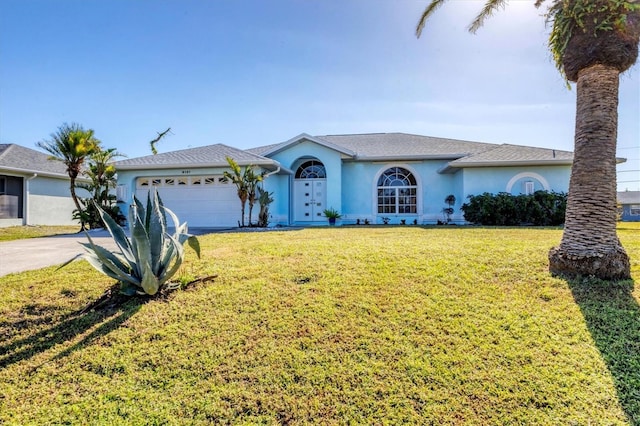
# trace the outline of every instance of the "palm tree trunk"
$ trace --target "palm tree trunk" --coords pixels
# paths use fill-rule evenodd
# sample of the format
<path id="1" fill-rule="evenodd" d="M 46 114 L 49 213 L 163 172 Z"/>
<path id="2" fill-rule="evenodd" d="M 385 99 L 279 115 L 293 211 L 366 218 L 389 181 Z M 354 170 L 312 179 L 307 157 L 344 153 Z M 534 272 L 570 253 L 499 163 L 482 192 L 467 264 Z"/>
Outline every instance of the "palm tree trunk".
<path id="1" fill-rule="evenodd" d="M 82 209 L 78 200 L 78 198 L 75 189 L 75 185 L 76 181 L 75 177 L 71 176 L 70 177 L 70 193 L 73 201 L 76 207 L 76 208 L 80 214 L 79 215 L 81 222 L 81 231 L 85 230 L 85 223 L 83 219 L 82 218 Z"/>
<path id="2" fill-rule="evenodd" d="M 571 174 L 563 236 L 560 245 L 549 252 L 549 270 L 555 274 L 573 276 L 593 276 L 607 280 L 630 279 L 630 264 L 629 259 L 616 234 L 617 209 L 616 204 L 616 154 L 619 71 L 613 67 L 597 64 L 579 71 L 577 82 L 577 100 L 574 159 Z"/>

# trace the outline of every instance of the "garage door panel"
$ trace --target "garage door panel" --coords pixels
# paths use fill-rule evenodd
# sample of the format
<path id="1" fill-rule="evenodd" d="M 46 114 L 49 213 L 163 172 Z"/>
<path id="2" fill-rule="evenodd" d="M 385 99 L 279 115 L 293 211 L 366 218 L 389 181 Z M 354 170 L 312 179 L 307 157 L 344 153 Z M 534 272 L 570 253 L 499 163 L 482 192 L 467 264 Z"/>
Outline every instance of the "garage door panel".
<path id="1" fill-rule="evenodd" d="M 236 189 L 234 185 L 220 183 L 222 176 L 211 176 L 207 179 L 201 178 L 193 178 L 193 182 L 199 180 L 200 184 L 192 185 L 190 179 L 181 178 L 182 184 L 177 186 L 178 177 L 146 178 L 139 179 L 136 190 L 136 196 L 141 200 L 146 200 L 148 190 L 155 186 L 165 206 L 174 212 L 182 222 L 188 222 L 189 226 L 198 227 L 236 226 L 240 217 L 240 205 Z M 215 182 L 215 184 L 203 184 L 203 182 Z M 166 184 L 167 180 L 173 184 Z"/>

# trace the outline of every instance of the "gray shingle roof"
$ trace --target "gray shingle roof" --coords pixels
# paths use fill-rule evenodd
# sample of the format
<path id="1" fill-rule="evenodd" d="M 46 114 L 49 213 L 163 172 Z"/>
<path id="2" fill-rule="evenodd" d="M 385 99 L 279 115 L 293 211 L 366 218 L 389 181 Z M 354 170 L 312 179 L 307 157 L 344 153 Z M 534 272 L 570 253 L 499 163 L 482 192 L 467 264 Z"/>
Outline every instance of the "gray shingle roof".
<path id="1" fill-rule="evenodd" d="M 573 157 L 573 152 L 508 144 L 495 144 L 425 136 L 401 133 L 374 133 L 372 134 L 334 135 L 315 136 L 313 139 L 326 142 L 333 145 L 355 153 L 354 160 L 379 160 L 422 159 L 436 158 L 452 160 L 444 171 L 465 167 L 476 167 L 497 165 L 552 164 L 571 164 Z M 250 149 L 249 152 L 263 155 L 270 155 L 294 142 L 289 141 L 278 144 Z"/>
<path id="2" fill-rule="evenodd" d="M 0 169 L 9 170 L 18 173 L 26 173 L 24 174 L 36 173 L 61 177 L 68 177 L 66 170 L 66 166 L 60 161 L 50 159 L 50 155 L 28 148 L 14 144 L 0 144 Z"/>
<path id="3" fill-rule="evenodd" d="M 355 152 L 357 159 L 374 159 L 429 158 L 459 158 L 463 156 L 484 151 L 496 145 L 492 144 L 457 140 L 401 133 L 379 133 L 375 134 L 335 135 L 318 136 L 317 139 L 322 139 Z"/>
<path id="4" fill-rule="evenodd" d="M 640 191 L 624 191 L 622 192 L 618 192 L 617 195 L 618 202 L 621 204 L 640 204 Z"/>
<path id="5" fill-rule="evenodd" d="M 473 167 L 493 165 L 497 163 L 504 164 L 514 164 L 533 163 L 537 164 L 550 163 L 556 163 L 571 164 L 573 160 L 573 153 L 571 152 L 551 149 L 516 145 L 506 144 L 494 145 L 489 149 L 463 157 L 449 163 L 450 167 Z"/>
<path id="6" fill-rule="evenodd" d="M 252 164 L 255 165 L 278 165 L 275 161 L 250 152 L 238 149 L 222 144 L 215 144 L 206 146 L 193 148 L 122 160 L 116 162 L 115 165 L 117 169 L 152 169 L 174 167 L 212 167 L 227 166 L 226 157 L 231 157 L 241 166 Z"/>
<path id="7" fill-rule="evenodd" d="M 226 156 L 232 157 L 242 165 L 255 164 L 278 164 L 268 157 L 292 145 L 308 139 L 340 151 L 345 155 L 357 161 L 387 160 L 436 159 L 452 160 L 442 171 L 453 171 L 458 168 L 509 165 L 572 164 L 573 152 L 507 144 L 495 144 L 425 136 L 402 133 L 374 133 L 367 134 L 313 136 L 302 134 L 282 143 L 268 145 L 245 150 L 241 150 L 220 144 L 119 161 L 115 166 L 124 169 L 144 168 L 191 167 L 219 166 L 226 165 Z"/>

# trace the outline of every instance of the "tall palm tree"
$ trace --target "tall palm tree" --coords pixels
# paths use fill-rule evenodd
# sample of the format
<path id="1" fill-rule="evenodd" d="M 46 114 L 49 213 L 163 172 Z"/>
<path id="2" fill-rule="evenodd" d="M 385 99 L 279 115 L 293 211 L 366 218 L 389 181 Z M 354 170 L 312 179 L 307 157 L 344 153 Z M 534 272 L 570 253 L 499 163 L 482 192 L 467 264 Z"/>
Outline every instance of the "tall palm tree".
<path id="1" fill-rule="evenodd" d="M 616 234 L 616 172 L 617 114 L 619 75 L 636 63 L 640 33 L 640 0 L 551 0 L 546 19 L 552 24 L 549 46 L 559 70 L 569 81 L 577 83 L 577 98 L 574 159 L 571 172 L 564 231 L 560 245 L 549 251 L 549 268 L 552 273 L 571 276 L 594 276 L 607 280 L 630 279 L 630 261 Z M 473 32 L 480 28 L 487 17 L 507 4 L 507 0 L 487 0 L 483 8 L 468 29 Z M 432 0 L 423 13 L 416 28 L 416 34 L 419 38 L 426 21 L 446 0 Z M 540 7 L 546 0 L 536 0 L 535 6 Z"/>
<path id="2" fill-rule="evenodd" d="M 70 190 L 71 196 L 78 212 L 82 211 L 81 206 L 76 193 L 76 179 L 82 171 L 85 159 L 98 150 L 100 146 L 100 141 L 94 137 L 94 131 L 90 129 L 86 130 L 78 124 L 74 123 L 70 124 L 65 123 L 58 128 L 55 133 L 51 134 L 51 139 L 38 142 L 36 145 L 51 154 L 52 159 L 63 162 L 67 168 L 66 170 L 70 179 Z M 84 229 L 85 225 L 84 220 L 81 219 L 81 228 Z"/>

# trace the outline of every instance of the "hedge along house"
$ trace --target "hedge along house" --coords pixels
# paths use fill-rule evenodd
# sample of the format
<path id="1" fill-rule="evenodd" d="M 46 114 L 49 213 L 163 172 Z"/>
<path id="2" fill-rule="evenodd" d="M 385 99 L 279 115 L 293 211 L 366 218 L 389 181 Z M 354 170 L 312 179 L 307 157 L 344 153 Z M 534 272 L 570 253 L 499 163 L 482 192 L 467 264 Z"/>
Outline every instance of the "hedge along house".
<path id="1" fill-rule="evenodd" d="M 0 227 L 28 225 L 71 225 L 79 223 L 72 219 L 75 206 L 70 195 L 70 180 L 66 171 L 66 167 L 62 162 L 50 159 L 50 155 L 15 144 L 0 144 Z M 77 183 L 88 183 L 90 180 L 79 177 Z M 80 191 L 79 196 L 89 196 Z"/>
<path id="2" fill-rule="evenodd" d="M 302 134 L 282 143 L 245 150 L 241 150 L 222 145 L 214 145 L 125 160 L 117 162 L 120 199 L 126 200 L 130 192 L 145 197 L 149 188 L 157 187 L 166 205 L 192 226 L 236 226 L 240 219 L 240 206 L 235 187 L 223 180 L 223 171 L 228 170 L 227 155 L 243 166 L 251 164 L 261 167 L 268 176 L 263 187 L 274 194 L 275 201 L 270 207 L 271 225 L 324 225 L 328 223 L 322 212 L 327 208 L 334 208 L 342 214 L 341 224 L 365 223 L 410 223 L 429 224 L 444 219 L 445 198 L 452 194 L 456 199 L 452 220 L 460 224 L 465 221 L 459 208 L 469 195 L 504 192 L 515 194 L 530 193 L 540 190 L 567 192 L 573 153 L 565 151 L 505 144 L 500 145 L 397 133 L 315 136 Z"/>

